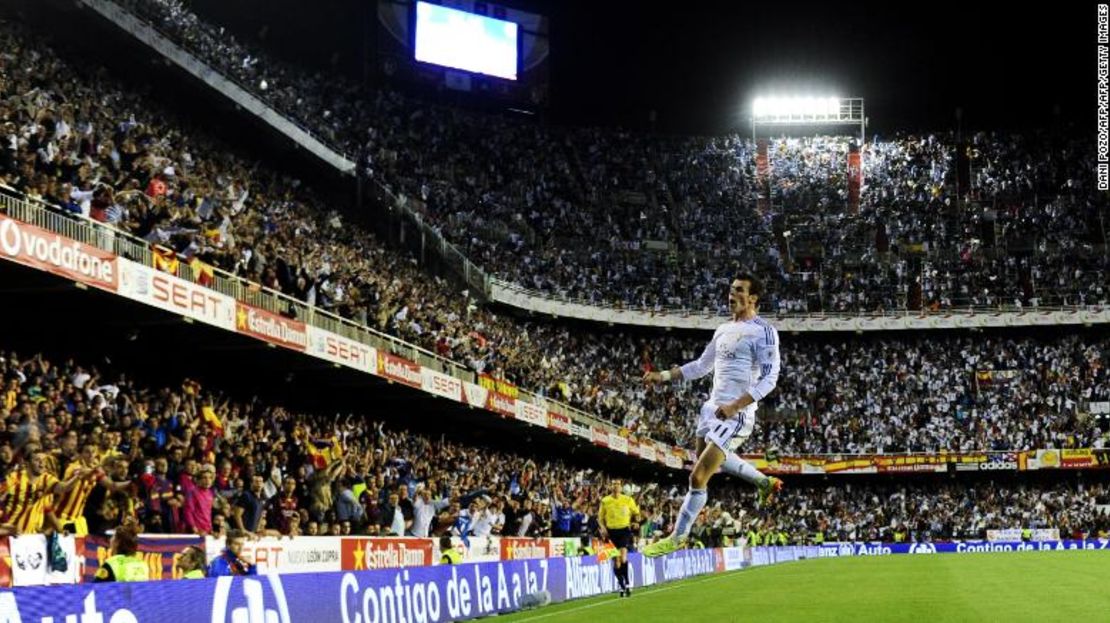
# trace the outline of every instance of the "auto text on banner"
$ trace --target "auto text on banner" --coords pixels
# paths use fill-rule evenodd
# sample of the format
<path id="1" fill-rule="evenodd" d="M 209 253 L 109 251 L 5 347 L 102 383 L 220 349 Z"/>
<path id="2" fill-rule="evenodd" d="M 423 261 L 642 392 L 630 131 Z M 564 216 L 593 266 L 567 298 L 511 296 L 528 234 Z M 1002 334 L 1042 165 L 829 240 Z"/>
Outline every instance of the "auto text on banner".
<path id="1" fill-rule="evenodd" d="M 901 543 L 855 542 L 826 543 L 819 546 L 819 556 L 824 557 L 892 555 L 911 554 L 953 554 L 991 552 L 1099 550 L 1110 550 L 1110 539 L 1092 539 L 1088 540 L 1032 541 L 984 541 L 980 540 L 937 543 Z M 776 548 L 763 547 L 755 550 L 771 550 Z"/>

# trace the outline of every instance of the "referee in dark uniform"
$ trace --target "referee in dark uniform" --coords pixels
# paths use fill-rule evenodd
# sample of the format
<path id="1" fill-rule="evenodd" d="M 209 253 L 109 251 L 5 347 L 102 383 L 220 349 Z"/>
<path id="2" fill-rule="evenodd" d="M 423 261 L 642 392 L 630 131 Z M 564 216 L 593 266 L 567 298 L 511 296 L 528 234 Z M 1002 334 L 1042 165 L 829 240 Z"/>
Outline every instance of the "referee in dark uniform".
<path id="1" fill-rule="evenodd" d="M 640 510 L 633 499 L 622 492 L 622 481 L 618 479 L 611 482 L 611 493 L 602 499 L 598 516 L 598 521 L 603 538 L 610 541 L 619 552 L 614 561 L 613 569 L 621 589 L 619 594 L 625 598 L 631 595 L 628 576 L 628 552 L 633 546 L 633 536 L 631 525 L 633 517 L 639 518 Z"/>

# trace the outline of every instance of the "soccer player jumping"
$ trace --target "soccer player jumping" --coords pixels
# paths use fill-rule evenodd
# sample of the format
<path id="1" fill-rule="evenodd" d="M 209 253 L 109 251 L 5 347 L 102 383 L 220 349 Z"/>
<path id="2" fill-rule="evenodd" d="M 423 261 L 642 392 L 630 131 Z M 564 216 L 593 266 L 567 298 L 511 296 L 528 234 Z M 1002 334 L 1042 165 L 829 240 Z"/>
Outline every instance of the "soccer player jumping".
<path id="1" fill-rule="evenodd" d="M 711 476 L 721 470 L 757 486 L 761 506 L 767 505 L 783 484 L 778 478 L 765 476 L 730 449 L 730 441 L 736 446 L 750 435 L 754 427 L 757 402 L 774 390 L 780 370 L 780 359 L 777 330 L 757 315 L 758 301 L 763 292 L 761 281 L 749 274 L 740 274 L 730 284 L 729 300 L 732 320 L 719 326 L 700 357 L 686 364 L 661 373 L 648 371 L 643 378 L 648 383 L 669 382 L 674 379 L 697 379 L 713 371 L 713 388 L 709 400 L 701 406 L 696 432 L 697 462 L 690 475 L 689 486 L 672 534 L 646 547 L 642 554 L 651 557 L 667 554 L 682 548 L 697 517 L 707 501 L 706 487 Z"/>

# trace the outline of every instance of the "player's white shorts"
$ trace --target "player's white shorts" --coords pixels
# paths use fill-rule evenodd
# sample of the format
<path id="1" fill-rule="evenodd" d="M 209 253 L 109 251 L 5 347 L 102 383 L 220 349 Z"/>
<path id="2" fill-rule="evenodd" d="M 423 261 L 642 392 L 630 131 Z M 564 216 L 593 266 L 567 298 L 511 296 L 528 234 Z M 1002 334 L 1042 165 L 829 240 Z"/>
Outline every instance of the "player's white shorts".
<path id="1" fill-rule="evenodd" d="M 743 443 L 753 432 L 755 420 L 755 410 L 750 408 L 740 411 L 735 418 L 727 420 L 721 420 L 716 417 L 717 404 L 705 402 L 700 409 L 696 432 L 696 438 L 704 440 L 717 446 L 726 452 L 734 449 Z"/>

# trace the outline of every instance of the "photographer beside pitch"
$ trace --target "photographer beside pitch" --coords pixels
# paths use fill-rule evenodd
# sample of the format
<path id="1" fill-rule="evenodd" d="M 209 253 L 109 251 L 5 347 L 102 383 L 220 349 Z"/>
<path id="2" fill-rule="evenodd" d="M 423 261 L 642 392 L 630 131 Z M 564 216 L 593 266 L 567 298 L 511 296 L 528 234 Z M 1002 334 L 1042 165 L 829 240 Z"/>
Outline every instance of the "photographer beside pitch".
<path id="1" fill-rule="evenodd" d="M 722 470 L 758 487 L 760 506 L 767 505 L 783 485 L 780 479 L 762 474 L 731 449 L 750 436 L 754 428 L 757 404 L 775 388 L 780 370 L 778 331 L 758 315 L 757 309 L 764 285 L 751 274 L 740 274 L 730 283 L 729 300 L 732 320 L 719 326 L 700 357 L 686 364 L 661 373 L 649 372 L 643 376 L 646 383 L 669 382 L 674 379 L 696 379 L 713 372 L 713 387 L 709 400 L 701 406 L 696 431 L 697 461 L 689 477 L 689 487 L 671 535 L 653 543 L 643 550 L 644 556 L 653 557 L 671 553 L 684 546 L 693 524 L 707 502 L 707 484 L 712 475 Z"/>
<path id="2" fill-rule="evenodd" d="M 628 574 L 628 551 L 633 547 L 634 537 L 631 527 L 632 517 L 640 517 L 640 510 L 633 498 L 622 492 L 622 480 L 616 479 L 611 482 L 611 493 L 602 499 L 598 514 L 598 521 L 602 538 L 609 540 L 619 551 L 613 562 L 613 570 L 619 584 L 621 597 L 631 596 Z"/>

